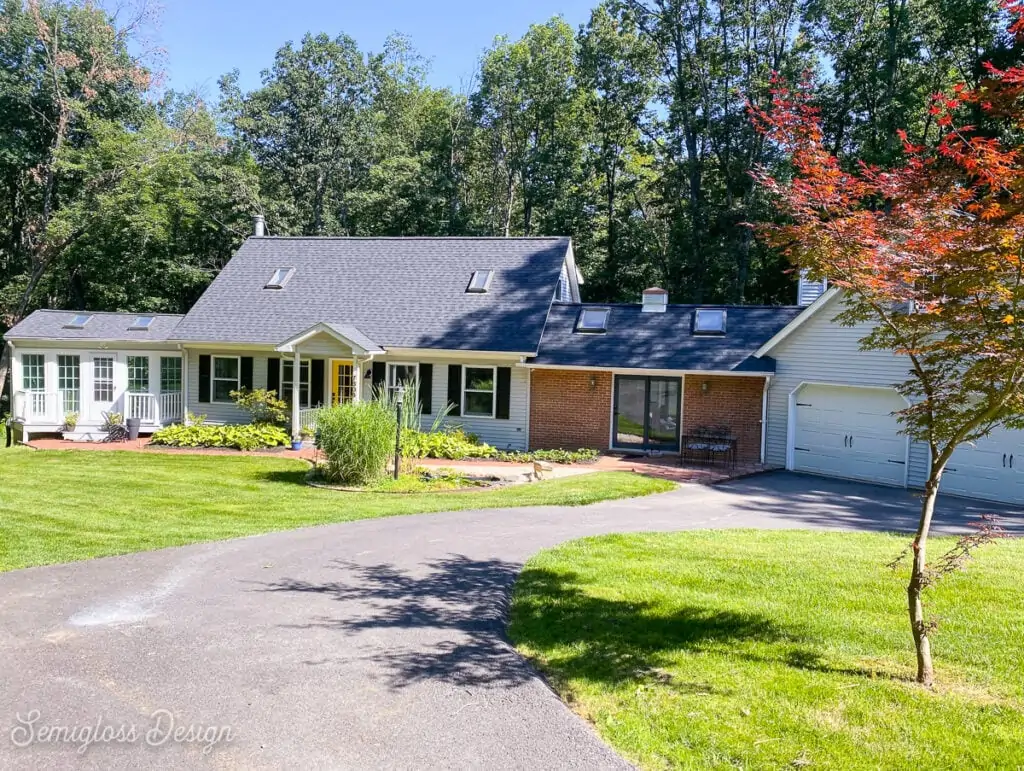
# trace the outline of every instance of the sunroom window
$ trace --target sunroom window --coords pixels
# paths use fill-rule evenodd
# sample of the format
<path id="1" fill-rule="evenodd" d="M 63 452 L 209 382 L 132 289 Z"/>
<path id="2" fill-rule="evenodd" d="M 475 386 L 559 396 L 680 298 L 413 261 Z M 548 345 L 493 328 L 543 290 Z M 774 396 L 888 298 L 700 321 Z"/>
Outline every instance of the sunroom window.
<path id="1" fill-rule="evenodd" d="M 24 354 L 22 357 L 22 386 L 25 391 L 41 391 L 45 390 L 45 375 L 44 356 L 41 354 Z"/>
<path id="2" fill-rule="evenodd" d="M 496 367 L 478 367 L 464 366 L 463 371 L 463 396 L 462 415 L 473 417 L 495 417 L 495 393 Z"/>

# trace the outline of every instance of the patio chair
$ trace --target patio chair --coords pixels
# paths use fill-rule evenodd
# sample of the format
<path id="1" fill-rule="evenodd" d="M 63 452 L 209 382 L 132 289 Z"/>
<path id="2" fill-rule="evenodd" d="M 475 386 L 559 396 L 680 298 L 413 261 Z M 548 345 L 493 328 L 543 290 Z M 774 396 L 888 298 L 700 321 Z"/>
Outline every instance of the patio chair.
<path id="1" fill-rule="evenodd" d="M 123 442 L 128 441 L 129 437 L 127 426 L 123 422 L 122 417 L 119 413 L 101 412 L 103 419 L 102 429 L 106 432 L 106 437 L 101 441 L 106 442 Z"/>

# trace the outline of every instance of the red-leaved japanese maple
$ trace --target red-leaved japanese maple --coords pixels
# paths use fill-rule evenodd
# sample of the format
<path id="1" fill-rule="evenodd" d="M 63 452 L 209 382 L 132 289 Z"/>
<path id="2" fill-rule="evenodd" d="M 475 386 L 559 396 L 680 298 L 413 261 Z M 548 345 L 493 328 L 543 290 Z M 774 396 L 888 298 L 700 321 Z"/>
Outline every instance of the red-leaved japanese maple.
<path id="1" fill-rule="evenodd" d="M 944 469 L 957 446 L 985 436 L 1000 424 L 1024 429 L 1024 150 L 1019 143 L 1024 127 L 1024 66 L 1001 70 L 988 66 L 988 77 L 977 91 L 962 85 L 934 97 L 931 110 L 941 135 L 931 146 L 913 145 L 901 131 L 904 157 L 900 166 L 885 170 L 862 164 L 850 172 L 825 148 L 819 116 L 806 83 L 790 89 L 777 82 L 771 109 L 751 112 L 758 128 L 789 157 L 792 171 L 784 176 L 760 168 L 754 176 L 777 199 L 789 220 L 759 228 L 764 237 L 787 252 L 796 266 L 843 289 L 846 306 L 836 321 L 847 324 L 871 322 L 874 330 L 861 341 L 864 349 L 892 351 L 907 358 L 909 376 L 896 386 L 912 405 L 898 413 L 904 432 L 930 447 L 930 464 L 918 528 L 910 549 L 913 560 L 907 593 L 911 628 L 917 651 L 917 681 L 930 686 L 934 678 L 929 636 L 932 626 L 922 608 L 922 591 L 937 575 L 927 560 L 927 544 Z M 966 106 L 987 114 L 1005 129 L 996 137 L 957 122 Z M 1006 4 L 1014 34 L 1024 36 L 1024 0 Z"/>

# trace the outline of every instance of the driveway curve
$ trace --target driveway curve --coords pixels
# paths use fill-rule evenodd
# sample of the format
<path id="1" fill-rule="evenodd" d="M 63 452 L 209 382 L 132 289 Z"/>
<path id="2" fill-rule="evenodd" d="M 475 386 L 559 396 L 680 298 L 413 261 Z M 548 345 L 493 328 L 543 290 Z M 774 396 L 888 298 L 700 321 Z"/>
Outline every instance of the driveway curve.
<path id="1" fill-rule="evenodd" d="M 914 524 L 916 500 L 907 492 L 776 472 L 715 487 L 686 486 L 667 494 L 577 508 L 534 508 L 430 514 L 353 522 L 207 544 L 0 574 L 0 766 L 7 768 L 284 768 L 627 768 L 627 764 L 601 742 L 588 724 L 571 713 L 506 642 L 504 628 L 509 590 L 524 560 L 539 550 L 577 537 L 610 532 L 738 527 L 906 530 Z M 939 508 L 943 528 L 955 530 L 993 507 L 949 498 Z M 1012 516 L 1005 521 L 1020 534 L 1024 520 Z"/>

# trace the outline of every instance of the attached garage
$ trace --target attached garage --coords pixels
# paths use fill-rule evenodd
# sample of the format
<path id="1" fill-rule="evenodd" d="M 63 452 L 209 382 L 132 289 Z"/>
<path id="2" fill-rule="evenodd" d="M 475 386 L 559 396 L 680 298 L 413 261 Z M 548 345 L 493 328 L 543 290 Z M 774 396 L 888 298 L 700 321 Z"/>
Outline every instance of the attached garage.
<path id="1" fill-rule="evenodd" d="M 814 384 L 803 384 L 791 394 L 790 468 L 797 471 L 906 487 L 907 482 L 908 438 L 900 433 L 900 425 L 893 413 L 906 407 L 906 402 L 894 389 Z"/>
<path id="2" fill-rule="evenodd" d="M 1015 431 L 1007 429 L 997 429 L 988 436 L 979 440 L 972 445 L 962 445 L 955 451 L 948 464 L 941 483 L 941 492 L 969 497 L 1024 505 L 1024 431 Z"/>

